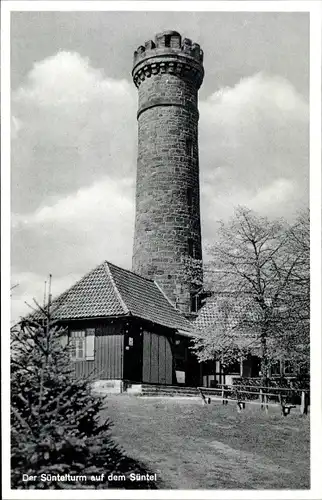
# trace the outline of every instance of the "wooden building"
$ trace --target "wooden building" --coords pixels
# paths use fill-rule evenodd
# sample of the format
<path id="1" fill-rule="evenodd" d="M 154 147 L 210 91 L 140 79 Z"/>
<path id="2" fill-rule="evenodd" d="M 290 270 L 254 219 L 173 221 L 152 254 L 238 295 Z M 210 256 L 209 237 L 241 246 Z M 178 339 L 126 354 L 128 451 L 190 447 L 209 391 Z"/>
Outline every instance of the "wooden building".
<path id="1" fill-rule="evenodd" d="M 155 281 L 146 278 L 105 261 L 87 274 L 74 285 L 52 302 L 52 317 L 67 329 L 66 341 L 71 344 L 71 356 L 75 365 L 75 371 L 77 376 L 93 373 L 98 387 L 103 387 L 107 390 L 123 390 L 127 385 L 147 383 L 173 385 L 177 384 L 190 385 L 198 385 L 200 381 L 199 364 L 188 348 L 191 335 L 191 323 L 174 306 L 165 295 Z"/>

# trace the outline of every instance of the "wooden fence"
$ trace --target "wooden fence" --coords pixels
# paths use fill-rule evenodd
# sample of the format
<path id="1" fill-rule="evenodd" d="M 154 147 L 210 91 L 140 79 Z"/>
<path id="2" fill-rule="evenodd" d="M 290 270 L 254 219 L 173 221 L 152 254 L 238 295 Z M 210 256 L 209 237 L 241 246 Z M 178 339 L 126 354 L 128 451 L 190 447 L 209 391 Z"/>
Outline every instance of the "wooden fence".
<path id="1" fill-rule="evenodd" d="M 284 416 L 288 415 L 292 408 L 300 407 L 301 414 L 307 414 L 310 401 L 310 392 L 308 389 L 288 388 L 244 385 L 240 386 L 236 385 L 227 385 L 219 384 L 214 388 L 198 387 L 199 392 L 202 399 L 205 404 L 210 404 L 212 399 L 221 400 L 224 405 L 230 401 L 236 402 L 238 411 L 245 409 L 246 404 L 252 404 L 259 405 L 267 412 L 270 405 L 274 406 L 279 405 Z"/>

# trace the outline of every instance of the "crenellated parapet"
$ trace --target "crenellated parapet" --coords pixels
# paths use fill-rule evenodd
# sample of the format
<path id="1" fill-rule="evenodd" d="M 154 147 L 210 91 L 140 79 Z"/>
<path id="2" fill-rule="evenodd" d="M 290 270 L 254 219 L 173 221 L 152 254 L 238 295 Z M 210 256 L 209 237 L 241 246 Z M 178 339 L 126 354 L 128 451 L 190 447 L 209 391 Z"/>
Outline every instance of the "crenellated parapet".
<path id="1" fill-rule="evenodd" d="M 203 63 L 203 52 L 199 45 L 187 38 L 181 39 L 181 35 L 174 31 L 167 31 L 157 34 L 154 41 L 150 40 L 146 42 L 144 46 L 139 46 L 134 53 L 134 65 L 132 73 L 134 83 L 138 88 L 145 79 L 157 74 L 162 73 L 174 74 L 180 77 L 187 78 L 195 82 L 197 88 L 199 88 L 202 82 L 204 74 Z"/>

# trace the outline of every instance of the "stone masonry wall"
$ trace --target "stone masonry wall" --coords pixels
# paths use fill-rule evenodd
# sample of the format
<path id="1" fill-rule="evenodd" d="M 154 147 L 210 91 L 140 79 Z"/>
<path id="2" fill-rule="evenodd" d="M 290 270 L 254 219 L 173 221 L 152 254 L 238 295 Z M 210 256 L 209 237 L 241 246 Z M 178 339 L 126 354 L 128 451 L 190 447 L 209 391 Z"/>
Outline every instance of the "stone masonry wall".
<path id="1" fill-rule="evenodd" d="M 190 295 L 196 289 L 189 272 L 189 261 L 202 259 L 200 217 L 199 171 L 198 148 L 198 125 L 197 92 L 202 80 L 203 70 L 200 60 L 200 50 L 197 59 L 191 57 L 191 51 L 186 59 L 182 51 L 181 36 L 173 32 L 167 32 L 171 42 L 171 36 L 175 36 L 177 48 L 163 47 L 163 35 L 157 35 L 156 46 L 157 54 L 153 58 L 153 48 L 149 49 L 147 59 L 141 51 L 139 61 L 133 69 L 133 77 L 139 91 L 138 118 L 138 150 L 136 196 L 136 214 L 133 259 L 133 271 L 155 280 L 171 300 L 184 312 L 190 313 Z M 143 71 L 143 78 L 138 79 L 139 71 Z M 198 276 L 202 282 L 202 270 Z"/>

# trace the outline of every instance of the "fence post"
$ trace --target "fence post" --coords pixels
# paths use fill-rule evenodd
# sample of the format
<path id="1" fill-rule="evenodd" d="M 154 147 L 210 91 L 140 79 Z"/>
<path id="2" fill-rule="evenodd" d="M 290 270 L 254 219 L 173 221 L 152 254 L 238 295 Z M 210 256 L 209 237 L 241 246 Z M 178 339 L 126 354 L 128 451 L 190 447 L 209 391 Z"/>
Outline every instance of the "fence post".
<path id="1" fill-rule="evenodd" d="M 226 394 L 225 388 L 223 385 L 222 390 L 222 403 L 223 405 L 227 405 L 228 403 L 227 395 Z"/>
<path id="2" fill-rule="evenodd" d="M 268 413 L 268 407 L 267 400 L 267 396 L 268 395 L 264 394 L 264 404 L 265 412 Z"/>
<path id="3" fill-rule="evenodd" d="M 245 403 L 242 398 L 240 393 L 238 392 L 240 391 L 236 391 L 236 396 L 237 410 L 239 413 L 243 411 L 245 408 Z"/>
<path id="4" fill-rule="evenodd" d="M 261 388 L 259 391 L 260 402 L 261 404 L 261 409 L 263 409 L 263 392 Z"/>
<path id="5" fill-rule="evenodd" d="M 307 397 L 305 391 L 302 391 L 301 394 L 301 406 L 300 408 L 301 414 L 307 414 L 308 410 Z"/>
<path id="6" fill-rule="evenodd" d="M 295 394 L 297 393 L 295 393 L 293 381 L 291 379 L 290 384 L 291 391 L 290 394 L 290 399 L 289 403 L 293 405 L 294 403 L 295 405 Z"/>

